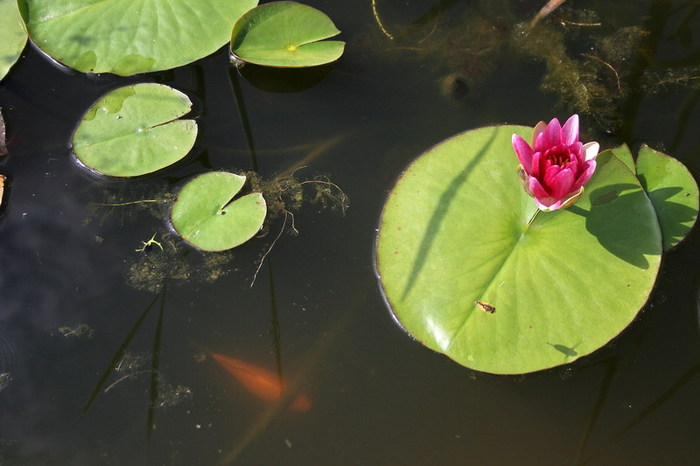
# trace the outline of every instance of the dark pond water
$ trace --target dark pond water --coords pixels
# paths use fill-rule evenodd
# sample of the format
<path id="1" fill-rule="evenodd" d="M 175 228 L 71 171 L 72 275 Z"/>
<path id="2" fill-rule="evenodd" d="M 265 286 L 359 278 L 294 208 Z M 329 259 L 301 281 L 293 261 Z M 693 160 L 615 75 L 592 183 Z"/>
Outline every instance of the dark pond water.
<path id="1" fill-rule="evenodd" d="M 385 197 L 402 168 L 427 148 L 463 130 L 499 123 L 535 124 L 538 120 L 580 112 L 583 131 L 606 147 L 645 142 L 678 158 L 697 176 L 700 165 L 700 5 L 695 1 L 570 1 L 542 22 L 552 35 L 525 43 L 513 25 L 528 21 L 545 1 L 378 1 L 377 7 L 393 41 L 383 35 L 373 17 L 370 0 L 342 2 L 307 1 L 333 17 L 348 45 L 342 60 L 321 72 L 278 74 L 252 69 L 235 76 L 252 140 L 247 140 L 225 50 L 182 69 L 131 78 L 91 77 L 57 68 L 30 47 L 0 87 L 0 103 L 8 125 L 10 153 L 0 163 L 9 183 L 0 217 L 0 373 L 4 373 L 0 395 L 0 464 L 147 464 L 336 465 L 589 464 L 594 465 L 697 464 L 700 433 L 699 235 L 697 229 L 678 248 L 666 255 L 651 299 L 631 326 L 609 345 L 571 365 L 524 376 L 494 376 L 470 371 L 414 342 L 396 326 L 383 301 L 373 269 L 372 254 L 379 214 Z M 298 235 L 282 234 L 250 287 L 259 260 L 282 228 L 281 217 L 270 225 L 270 232 L 225 255 L 200 254 L 181 245 L 163 223 L 164 203 L 133 201 L 165 199 L 189 176 L 210 169 L 251 170 L 250 141 L 255 147 L 258 174 L 268 179 L 300 164 L 299 179 L 325 174 L 349 196 L 351 205 L 345 214 L 308 202 L 293 214 Z M 184 163 L 153 176 L 126 182 L 107 181 L 87 174 L 74 163 L 68 145 L 73 128 L 86 108 L 105 92 L 130 82 L 161 81 L 197 98 L 200 134 L 193 153 Z M 281 373 L 313 403 L 305 412 L 255 398 L 204 352 L 224 354 Z M 559 82 L 576 68 L 605 91 L 581 96 Z M 128 338 L 121 362 L 82 414 L 103 374 Z M 574 63 L 555 78 L 558 43 Z M 155 233 L 165 247 L 135 251 Z M 283 84 L 297 88 L 278 92 Z"/>

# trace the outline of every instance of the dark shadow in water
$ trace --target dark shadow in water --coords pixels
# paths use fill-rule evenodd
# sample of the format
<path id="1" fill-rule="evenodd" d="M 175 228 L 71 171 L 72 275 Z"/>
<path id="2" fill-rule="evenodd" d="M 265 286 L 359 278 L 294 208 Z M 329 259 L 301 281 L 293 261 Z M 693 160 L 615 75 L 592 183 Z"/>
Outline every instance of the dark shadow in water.
<path id="1" fill-rule="evenodd" d="M 594 460 L 599 453 L 603 451 L 606 446 L 611 444 L 633 428 L 654 412 L 666 402 L 671 399 L 674 395 L 697 375 L 700 373 L 700 364 L 696 364 L 688 369 L 673 385 L 654 400 L 633 419 L 626 425 L 615 433 L 609 438 L 590 456 L 584 461 L 575 463 L 582 466 L 588 464 Z M 584 441 L 587 441 L 603 402 L 609 390 L 610 382 L 607 377 L 613 374 L 606 374 L 602 390 L 595 408 L 595 417 L 592 421 L 584 437 Z M 579 455 L 579 460 L 585 444 L 583 443 Z M 612 372 L 614 373 L 614 367 Z"/>
<path id="2" fill-rule="evenodd" d="M 273 348 L 275 356 L 276 365 L 276 369 L 280 386 L 282 391 L 285 389 L 282 366 L 281 347 L 281 336 L 278 315 L 278 310 L 274 282 L 274 276 L 271 262 L 269 259 L 267 263 L 269 282 L 270 304 L 271 333 L 273 340 Z"/>
<path id="3" fill-rule="evenodd" d="M 605 372 L 598 396 L 591 410 L 587 425 L 582 437 L 576 459 L 575 464 L 578 465 L 582 464 L 581 459 L 586 448 L 592 432 L 597 423 L 598 419 L 602 412 L 602 408 L 612 386 L 612 382 L 618 366 L 618 357 L 613 357 L 602 362 L 605 366 Z"/>
<path id="4" fill-rule="evenodd" d="M 439 0 L 432 6 L 423 15 L 412 22 L 410 26 L 400 33 L 397 37 L 405 37 L 421 29 L 427 25 L 433 23 L 438 20 L 451 9 L 454 5 L 461 3 L 460 0 Z"/>
<path id="5" fill-rule="evenodd" d="M 700 89 L 698 89 L 683 103 L 678 112 L 678 122 L 672 141 L 669 145 L 669 153 L 678 153 L 678 148 L 684 135 L 692 134 L 687 129 L 689 123 L 690 123 L 696 107 L 700 100 Z"/>
<path id="6" fill-rule="evenodd" d="M 498 133 L 498 129 L 494 129 L 491 134 L 489 140 L 485 143 L 481 149 L 464 168 L 452 181 L 443 192 L 440 197 L 438 205 L 439 207 L 435 209 L 431 217 L 426 230 L 423 235 L 417 255 L 402 294 L 402 299 L 406 297 L 418 278 L 423 268 L 436 235 L 440 228 L 441 223 L 446 215 L 458 189 L 467 181 L 469 175 L 480 160 L 488 151 Z"/>
<path id="7" fill-rule="evenodd" d="M 150 437 L 150 434 L 155 427 L 154 420 L 155 408 L 157 404 L 159 396 L 159 383 L 160 353 L 162 337 L 162 326 L 163 322 L 166 285 L 164 285 L 161 294 L 162 297 L 159 310 L 152 351 L 151 372 L 150 389 L 149 402 L 147 412 L 147 437 Z"/>
<path id="8" fill-rule="evenodd" d="M 252 85 L 266 92 L 281 93 L 295 93 L 315 86 L 327 76 L 333 68 L 329 65 L 304 68 L 273 68 L 247 64 L 240 70 L 240 74 Z"/>
<path id="9" fill-rule="evenodd" d="M 258 170 L 257 156 L 253 138 L 252 130 L 245 105 L 240 84 L 238 80 L 239 70 L 233 66 L 229 68 L 229 77 L 232 89 L 236 102 L 247 143 L 250 155 L 251 165 L 251 170 L 257 172 Z"/>
<path id="10" fill-rule="evenodd" d="M 153 423 L 154 409 L 158 395 L 158 376 L 160 357 L 160 346 L 162 330 L 162 323 L 164 310 L 165 286 L 163 290 L 154 297 L 137 320 L 115 353 L 111 361 L 101 376 L 82 411 L 82 415 L 85 415 L 95 401 L 98 395 L 119 363 L 123 360 L 125 353 L 133 338 L 139 330 L 145 319 L 155 306 L 156 302 L 160 298 L 161 302 L 158 321 L 154 338 L 151 373 L 150 401 L 148 411 L 148 435 L 152 429 Z"/>
<path id="11" fill-rule="evenodd" d="M 649 265 L 645 255 L 659 255 L 661 246 L 655 247 L 649 244 L 647 248 L 631 252 L 628 246 L 628 239 L 639 231 L 643 231 L 645 218 L 641 216 L 632 216 L 627 224 L 623 226 L 626 231 L 611 230 L 610 218 L 615 218 L 616 212 L 635 212 L 636 207 L 648 201 L 646 194 L 643 190 L 637 189 L 632 192 L 625 193 L 623 191 L 640 187 L 630 184 L 614 184 L 597 189 L 591 193 L 591 210 L 587 211 L 576 205 L 569 207 L 568 211 L 586 218 L 586 228 L 606 250 L 623 260 L 641 269 L 647 269 Z M 615 211 L 610 212 L 611 206 Z M 614 208 L 610 205 L 614 201 Z"/>

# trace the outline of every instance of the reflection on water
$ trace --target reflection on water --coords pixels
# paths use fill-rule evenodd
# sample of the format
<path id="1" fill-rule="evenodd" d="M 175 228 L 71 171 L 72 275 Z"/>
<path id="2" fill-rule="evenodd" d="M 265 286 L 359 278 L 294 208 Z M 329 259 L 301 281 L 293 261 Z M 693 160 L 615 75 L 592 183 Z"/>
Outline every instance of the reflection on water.
<path id="1" fill-rule="evenodd" d="M 697 231 L 667 256 L 649 304 L 633 325 L 610 345 L 573 365 L 523 377 L 495 377 L 469 371 L 411 341 L 394 323 L 381 298 L 371 264 L 378 212 L 393 181 L 411 160 L 432 145 L 460 131 L 494 123 L 530 124 L 555 116 L 566 117 L 585 103 L 589 115 L 582 123 L 605 146 L 646 142 L 679 158 L 696 174 L 700 160 L 700 146 L 693 129 L 700 125 L 697 91 L 700 11 L 689 1 L 567 2 L 541 21 L 540 37 L 523 42 L 515 25 L 528 23 L 545 1 L 404 2 L 380 0 L 373 3 L 391 40 L 376 25 L 370 2 L 310 2 L 333 17 L 349 47 L 340 62 L 282 87 L 285 76 L 243 71 L 233 95 L 225 50 L 183 69 L 132 78 L 86 77 L 55 68 L 31 50 L 0 86 L 0 103 L 8 125 L 10 154 L 0 161 L 0 171 L 9 177 L 0 219 L 0 459 L 3 464 L 420 464 L 663 464 L 694 464 L 696 454 L 700 342 L 696 274 L 700 244 Z M 178 243 L 163 221 L 166 204 L 109 208 L 101 204 L 160 198 L 174 191 L 189 176 L 210 169 L 251 170 L 250 147 L 255 149 L 258 174 L 266 181 L 309 164 L 308 174 L 325 173 L 353 202 L 345 217 L 308 204 L 294 213 L 295 235 L 282 235 L 270 251 L 252 288 L 251 279 L 286 217 L 282 214 L 266 235 L 223 255 L 201 254 Z M 66 146 L 78 117 L 104 92 L 125 83 L 151 80 L 166 83 L 201 99 L 200 132 L 194 155 L 185 163 L 161 174 L 123 183 L 86 177 L 72 162 Z M 262 403 L 238 388 L 218 365 L 200 359 L 204 348 L 289 376 L 290 393 L 305 394 L 314 404 L 306 413 Z M 138 250 L 154 234 L 163 247 Z M 577 350 L 549 342 L 564 358 Z M 85 415 L 80 415 L 105 373 L 104 380 Z M 244 101 L 246 126 L 242 126 L 239 101 Z M 596 92 L 571 91 L 582 84 Z"/>

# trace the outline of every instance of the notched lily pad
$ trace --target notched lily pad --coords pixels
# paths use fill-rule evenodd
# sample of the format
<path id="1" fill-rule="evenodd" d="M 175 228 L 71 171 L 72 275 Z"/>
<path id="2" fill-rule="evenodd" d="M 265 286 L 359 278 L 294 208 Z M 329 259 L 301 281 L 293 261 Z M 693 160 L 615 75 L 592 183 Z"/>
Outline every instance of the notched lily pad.
<path id="1" fill-rule="evenodd" d="M 636 163 L 637 175 L 655 208 L 662 231 L 664 250 L 668 250 L 678 244 L 689 233 L 696 221 L 699 207 L 698 185 L 686 167 L 679 161 L 674 158 L 643 145 L 640 149 Z"/>
<path id="2" fill-rule="evenodd" d="M 468 367 L 485 372 L 507 374 L 532 372 L 571 362 L 602 347 L 623 330 L 644 306 L 657 276 L 661 255 L 661 233 L 654 209 L 632 170 L 608 151 L 598 155 L 598 169 L 577 202 L 566 209 L 536 214 L 535 202 L 524 192 L 514 169 L 518 162 L 510 144 L 513 132 L 528 138 L 533 129 L 516 126 L 495 126 L 465 132 L 440 143 L 415 160 L 401 176 L 390 193 L 382 213 L 377 243 L 377 270 L 385 296 L 398 322 L 418 341 Z"/>
<path id="3" fill-rule="evenodd" d="M 18 0 L 29 31 L 35 44 L 55 60 L 79 71 L 90 73 L 112 73 L 120 75 L 130 75 L 168 69 L 184 65 L 213 53 L 229 40 L 232 27 L 244 12 L 257 5 L 257 0 L 75 0 L 68 1 L 44 0 Z"/>
<path id="4" fill-rule="evenodd" d="M 186 95 L 165 85 L 144 83 L 122 87 L 112 91 L 100 99 L 86 112 L 72 138 L 73 151 L 80 162 L 87 167 L 101 174 L 118 177 L 131 177 L 151 173 L 166 167 L 182 159 L 193 147 L 197 134 L 197 125 L 195 121 L 178 119 L 190 111 L 192 103 Z"/>
<path id="5" fill-rule="evenodd" d="M 344 42 L 324 40 L 340 33 L 328 16 L 312 7 L 289 1 L 281 1 L 263 4 L 249 11 L 240 18 L 233 28 L 231 39 L 232 61 L 237 64 L 246 63 L 276 67 L 305 67 L 326 64 L 337 60 L 344 51 Z"/>
<path id="6" fill-rule="evenodd" d="M 171 223 L 176 232 L 186 241 L 197 248 L 208 251 L 220 251 L 232 248 L 245 242 L 254 236 L 261 228 L 265 219 L 267 208 L 262 194 L 255 192 L 234 199 L 245 183 L 247 177 L 225 172 L 210 172 L 198 176 L 189 181 L 181 190 L 172 206 L 171 213 Z"/>

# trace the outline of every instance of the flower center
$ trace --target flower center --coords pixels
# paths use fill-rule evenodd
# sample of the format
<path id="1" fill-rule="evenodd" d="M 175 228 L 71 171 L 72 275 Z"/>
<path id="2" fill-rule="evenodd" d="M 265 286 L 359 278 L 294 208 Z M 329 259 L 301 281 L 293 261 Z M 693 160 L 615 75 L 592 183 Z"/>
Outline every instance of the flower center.
<path id="1" fill-rule="evenodd" d="M 563 168 L 569 164 L 571 160 L 570 155 L 569 148 L 564 145 L 557 145 L 546 151 L 545 155 L 545 159 L 549 162 L 548 165 L 557 165 Z"/>

